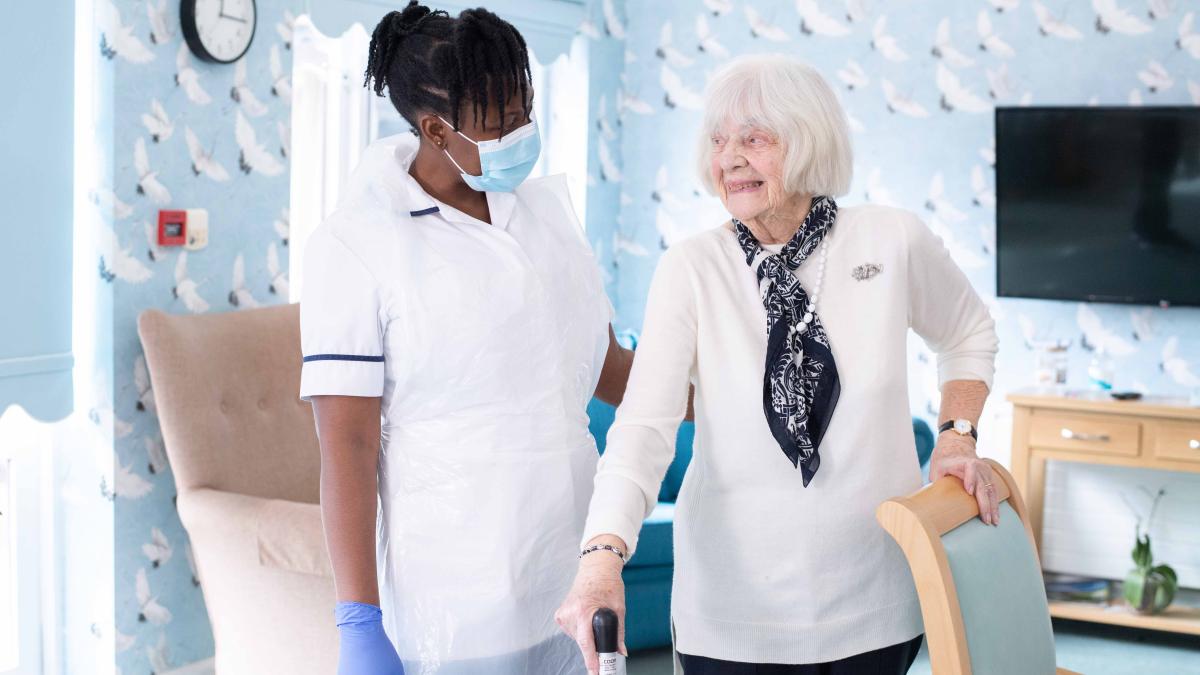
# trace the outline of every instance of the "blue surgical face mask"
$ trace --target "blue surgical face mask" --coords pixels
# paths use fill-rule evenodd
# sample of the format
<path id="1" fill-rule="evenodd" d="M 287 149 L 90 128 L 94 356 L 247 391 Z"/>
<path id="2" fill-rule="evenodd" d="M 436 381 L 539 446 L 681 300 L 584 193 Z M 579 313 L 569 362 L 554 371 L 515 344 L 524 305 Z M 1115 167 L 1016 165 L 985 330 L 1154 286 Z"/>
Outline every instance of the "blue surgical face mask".
<path id="1" fill-rule="evenodd" d="M 457 134 L 478 147 L 481 170 L 481 175 L 476 176 L 465 172 L 444 147 L 443 151 L 459 171 L 468 186 L 477 191 L 511 192 L 527 178 L 538 160 L 541 147 L 536 121 L 532 118 L 529 123 L 495 140 L 475 141 L 456 130 Z M 444 123 L 453 128 L 449 123 L 442 119 Z"/>

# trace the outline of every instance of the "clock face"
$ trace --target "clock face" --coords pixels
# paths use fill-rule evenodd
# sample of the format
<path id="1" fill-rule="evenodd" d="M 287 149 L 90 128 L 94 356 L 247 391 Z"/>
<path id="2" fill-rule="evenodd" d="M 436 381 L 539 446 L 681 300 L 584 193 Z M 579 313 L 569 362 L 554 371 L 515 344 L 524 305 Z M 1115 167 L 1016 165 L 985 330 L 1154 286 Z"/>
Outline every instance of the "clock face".
<path id="1" fill-rule="evenodd" d="M 257 18 L 255 0 L 184 0 L 181 15 L 184 25 L 185 35 L 194 31 L 194 36 L 199 45 L 192 45 L 198 56 L 209 60 L 227 63 L 235 61 L 246 52 L 254 36 Z M 186 11 L 189 4 L 192 9 L 191 15 Z"/>

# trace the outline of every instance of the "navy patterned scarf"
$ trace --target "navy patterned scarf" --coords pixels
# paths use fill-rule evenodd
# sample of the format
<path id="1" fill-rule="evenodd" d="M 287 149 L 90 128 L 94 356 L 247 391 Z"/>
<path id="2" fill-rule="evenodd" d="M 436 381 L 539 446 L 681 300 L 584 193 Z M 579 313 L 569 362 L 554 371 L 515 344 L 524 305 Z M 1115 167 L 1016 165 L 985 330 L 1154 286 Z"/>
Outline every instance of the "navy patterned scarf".
<path id="1" fill-rule="evenodd" d="M 776 254 L 767 254 L 747 226 L 733 218 L 737 238 L 751 267 L 761 258 L 756 271 L 760 293 L 766 310 L 768 340 L 763 382 L 763 408 L 770 430 L 786 456 L 802 473 L 803 485 L 807 487 L 821 464 L 818 449 L 839 398 L 840 383 L 827 335 L 818 316 L 812 316 L 805 331 L 801 329 L 809 295 L 793 273 L 810 255 L 816 253 L 822 240 L 836 220 L 837 205 L 831 198 L 819 196 L 813 198 L 810 211 L 792 239 Z"/>

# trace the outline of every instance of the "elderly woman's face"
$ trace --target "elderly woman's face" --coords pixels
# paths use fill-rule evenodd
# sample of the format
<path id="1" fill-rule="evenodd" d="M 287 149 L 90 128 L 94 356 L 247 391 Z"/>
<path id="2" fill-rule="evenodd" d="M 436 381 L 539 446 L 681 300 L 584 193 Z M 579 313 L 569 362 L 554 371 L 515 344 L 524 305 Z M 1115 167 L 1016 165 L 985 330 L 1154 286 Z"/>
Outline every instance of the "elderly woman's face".
<path id="1" fill-rule="evenodd" d="M 719 196 L 730 214 L 742 222 L 758 217 L 785 200 L 782 175 L 784 149 L 775 136 L 764 129 L 729 121 L 712 134 L 710 152 L 710 174 Z"/>

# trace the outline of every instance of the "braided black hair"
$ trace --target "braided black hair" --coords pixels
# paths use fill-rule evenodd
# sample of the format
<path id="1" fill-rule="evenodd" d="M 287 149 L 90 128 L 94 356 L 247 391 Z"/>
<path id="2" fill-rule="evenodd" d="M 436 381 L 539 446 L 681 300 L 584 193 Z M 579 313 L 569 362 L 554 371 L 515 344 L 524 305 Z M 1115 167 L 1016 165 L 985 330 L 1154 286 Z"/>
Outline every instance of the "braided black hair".
<path id="1" fill-rule="evenodd" d="M 514 92 L 520 95 L 526 118 L 530 113 L 531 75 L 526 44 L 520 33 L 510 24 L 484 8 L 463 10 L 455 19 L 442 10 L 435 11 L 412 0 L 403 10 L 390 12 L 377 24 L 372 36 L 364 85 L 370 87 L 382 98 L 385 87 L 394 106 L 417 133 L 417 115 L 422 112 L 433 112 L 449 120 L 456 130 L 461 128 L 459 114 L 463 101 L 470 101 L 476 122 L 486 118 L 489 98 L 503 111 Z"/>

